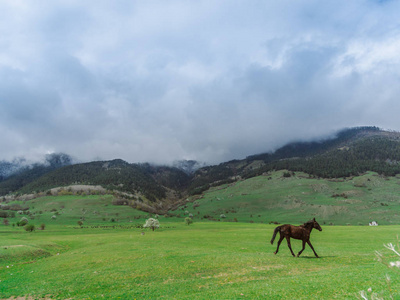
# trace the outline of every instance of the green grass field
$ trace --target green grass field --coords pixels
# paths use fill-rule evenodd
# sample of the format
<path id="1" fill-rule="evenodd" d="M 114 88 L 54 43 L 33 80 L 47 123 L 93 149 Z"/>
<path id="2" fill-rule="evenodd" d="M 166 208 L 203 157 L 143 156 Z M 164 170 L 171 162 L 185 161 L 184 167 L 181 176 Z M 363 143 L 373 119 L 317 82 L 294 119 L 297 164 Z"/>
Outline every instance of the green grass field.
<path id="1" fill-rule="evenodd" d="M 1 203 L 28 209 L 21 212 L 1 209 L 9 214 L 8 226 L 4 225 L 4 217 L 0 219 L 0 299 L 51 299 L 298 299 L 356 299 L 362 290 L 373 289 L 367 294 L 370 300 L 374 292 L 383 299 L 400 299 L 400 269 L 390 268 L 376 260 L 375 250 L 381 251 L 388 261 L 399 261 L 382 244 L 397 242 L 397 236 L 400 232 L 400 177 L 385 178 L 373 173 L 343 180 L 327 180 L 311 178 L 301 173 L 288 177 L 283 176 L 284 170 L 210 189 L 202 195 L 191 198 L 187 204 L 167 215 L 158 217 L 162 227 L 154 232 L 136 227 L 144 224 L 149 214 L 124 205 L 113 205 L 113 195 L 70 195 L 41 197 L 26 201 L 21 200 Z M 275 221 L 282 223 L 302 224 L 314 216 L 323 228 L 323 232 L 313 231 L 311 240 L 320 258 L 316 259 L 308 245 L 300 258 L 293 258 L 284 241 L 278 254 L 274 256 L 276 245 L 269 244 L 275 225 L 269 223 Z M 36 228 L 45 223 L 45 229 L 28 232 L 15 224 L 25 216 Z M 189 226 L 185 225 L 184 220 L 191 213 L 195 222 Z M 291 241 L 296 254 L 301 248 L 301 241 Z M 362 226 L 373 220 L 378 221 L 379 227 Z M 390 285 L 386 280 L 386 275 L 391 277 Z M 80 220 L 84 226 L 77 225 Z"/>
<path id="2" fill-rule="evenodd" d="M 310 178 L 305 174 L 299 172 L 295 175 L 287 178 L 283 176 L 285 171 L 279 171 L 234 183 L 213 188 L 206 192 L 201 196 L 192 197 L 193 203 L 188 203 L 185 207 L 181 207 L 178 211 L 182 216 L 186 211 L 192 214 L 197 221 L 206 216 L 216 220 L 226 221 L 235 219 L 241 222 L 267 223 L 276 221 L 281 223 L 288 222 L 303 223 L 314 216 L 321 225 L 327 224 L 342 225 L 367 225 L 372 221 L 376 221 L 380 224 L 400 224 L 400 177 L 383 177 L 371 172 L 359 177 L 336 180 Z M 220 214 L 224 214 L 226 218 L 222 219 Z"/>
<path id="3" fill-rule="evenodd" d="M 300 258 L 292 258 L 285 242 L 281 244 L 280 253 L 273 255 L 276 245 L 269 244 L 274 226 L 263 224 L 216 222 L 196 222 L 188 227 L 182 222 L 169 222 L 163 220 L 160 229 L 153 232 L 149 230 L 142 235 L 142 229 L 125 227 L 81 228 L 70 225 L 50 224 L 45 230 L 29 233 L 20 228 L 0 225 L 0 299 L 6 299 L 18 296 L 30 296 L 34 299 L 52 298 L 67 299 L 356 299 L 359 291 L 369 289 L 386 299 L 392 294 L 395 299 L 400 298 L 400 270 L 389 268 L 375 259 L 374 251 L 379 250 L 390 260 L 395 258 L 383 247 L 383 243 L 396 242 L 400 226 L 323 226 L 323 232 L 313 231 L 310 239 L 321 258 L 316 259 L 308 246 Z M 300 250 L 300 241 L 291 241 L 295 252 Z M 386 274 L 391 277 L 390 288 L 385 279 Z"/>

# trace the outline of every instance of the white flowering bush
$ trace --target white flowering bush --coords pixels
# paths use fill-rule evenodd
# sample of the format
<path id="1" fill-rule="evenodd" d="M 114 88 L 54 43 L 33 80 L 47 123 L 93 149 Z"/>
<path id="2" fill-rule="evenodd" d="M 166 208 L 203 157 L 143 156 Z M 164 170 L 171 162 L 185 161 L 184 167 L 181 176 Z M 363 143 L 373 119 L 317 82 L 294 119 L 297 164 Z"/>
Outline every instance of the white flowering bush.
<path id="1" fill-rule="evenodd" d="M 226 218 L 226 215 L 225 214 L 221 214 L 220 217 L 221 218 Z"/>
<path id="2" fill-rule="evenodd" d="M 147 219 L 145 224 L 142 226 L 145 228 L 151 228 L 152 230 L 153 231 L 158 228 L 159 228 L 160 225 L 158 220 L 153 218 L 148 218 L 150 219 Z"/>
<path id="3" fill-rule="evenodd" d="M 26 217 L 22 217 L 20 221 L 19 222 L 19 226 L 23 226 L 27 225 L 29 221 L 28 220 Z"/>

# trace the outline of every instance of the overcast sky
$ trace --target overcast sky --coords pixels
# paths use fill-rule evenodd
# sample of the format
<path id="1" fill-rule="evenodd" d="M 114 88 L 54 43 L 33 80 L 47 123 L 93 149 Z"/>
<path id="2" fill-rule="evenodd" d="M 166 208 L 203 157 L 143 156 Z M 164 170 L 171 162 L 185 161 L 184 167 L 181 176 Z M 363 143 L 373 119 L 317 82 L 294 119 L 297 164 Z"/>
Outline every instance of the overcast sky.
<path id="1" fill-rule="evenodd" d="M 218 0 L 202 1 L 149 0 L 143 1 L 123 0 L 107 1 L 57 0 L 0 0 L 0 160 L 23 156 L 34 159 L 46 153 L 65 152 L 82 161 L 120 158 L 130 162 L 168 163 L 180 159 L 193 159 L 209 163 L 217 163 L 275 149 L 293 140 L 308 140 L 325 136 L 345 127 L 372 125 L 400 131 L 400 1 L 320 0 L 297 1 L 271 0 Z"/>

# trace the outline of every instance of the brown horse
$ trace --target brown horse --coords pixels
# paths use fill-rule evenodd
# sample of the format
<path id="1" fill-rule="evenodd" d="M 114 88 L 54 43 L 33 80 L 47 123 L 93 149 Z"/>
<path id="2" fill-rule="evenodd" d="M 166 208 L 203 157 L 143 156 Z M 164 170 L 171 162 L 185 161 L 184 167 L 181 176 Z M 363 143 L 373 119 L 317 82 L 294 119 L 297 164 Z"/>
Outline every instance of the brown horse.
<path id="1" fill-rule="evenodd" d="M 287 224 L 282 225 L 275 228 L 271 242 L 272 245 L 278 232 L 280 233 L 280 238 L 277 245 L 277 248 L 274 254 L 278 254 L 279 247 L 283 239 L 286 238 L 288 246 L 293 256 L 296 257 L 291 247 L 290 238 L 302 240 L 302 250 L 297 254 L 298 258 L 304 250 L 306 241 L 308 243 L 317 258 L 319 257 L 315 251 L 310 241 L 310 235 L 313 228 L 318 229 L 316 230 L 323 231 L 319 224 L 314 219 L 307 222 L 302 225 L 298 226 Z"/>

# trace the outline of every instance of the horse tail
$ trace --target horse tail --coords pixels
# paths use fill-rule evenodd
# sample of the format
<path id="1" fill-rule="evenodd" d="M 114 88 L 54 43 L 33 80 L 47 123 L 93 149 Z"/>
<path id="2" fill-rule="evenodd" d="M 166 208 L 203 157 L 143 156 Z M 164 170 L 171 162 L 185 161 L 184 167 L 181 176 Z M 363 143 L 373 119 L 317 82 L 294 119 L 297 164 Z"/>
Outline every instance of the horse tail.
<path id="1" fill-rule="evenodd" d="M 282 226 L 279 226 L 275 228 L 271 241 L 271 243 L 272 245 L 278 232 L 280 232 Z"/>

